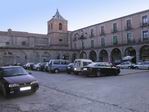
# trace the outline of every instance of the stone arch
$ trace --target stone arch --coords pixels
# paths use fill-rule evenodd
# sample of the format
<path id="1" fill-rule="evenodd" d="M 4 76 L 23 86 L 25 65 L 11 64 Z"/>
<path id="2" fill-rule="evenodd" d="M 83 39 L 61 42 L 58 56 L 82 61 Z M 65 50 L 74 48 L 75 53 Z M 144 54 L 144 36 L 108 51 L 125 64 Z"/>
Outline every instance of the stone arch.
<path id="1" fill-rule="evenodd" d="M 107 51 L 103 49 L 103 50 L 100 51 L 99 56 L 99 61 L 104 62 L 108 62 L 108 52 Z"/>
<path id="2" fill-rule="evenodd" d="M 91 61 L 96 61 L 97 59 L 97 55 L 95 51 L 93 50 L 91 51 L 90 51 L 89 55 L 89 59 L 93 60 Z"/>
<path id="3" fill-rule="evenodd" d="M 87 53 L 83 51 L 80 53 L 80 58 L 83 59 L 87 59 Z"/>
<path id="4" fill-rule="evenodd" d="M 111 61 L 113 64 L 117 64 L 121 62 L 122 57 L 121 52 L 118 48 L 114 48 L 111 52 Z"/>
<path id="5" fill-rule="evenodd" d="M 145 45 L 141 47 L 140 50 L 140 59 L 144 61 L 148 60 L 149 62 L 149 45 Z"/>
<path id="6" fill-rule="evenodd" d="M 129 47 L 125 49 L 125 56 L 133 56 L 134 58 L 133 57 L 132 62 L 136 63 L 136 51 L 133 47 Z"/>
<path id="7" fill-rule="evenodd" d="M 59 23 L 59 30 L 62 30 L 62 23 Z"/>

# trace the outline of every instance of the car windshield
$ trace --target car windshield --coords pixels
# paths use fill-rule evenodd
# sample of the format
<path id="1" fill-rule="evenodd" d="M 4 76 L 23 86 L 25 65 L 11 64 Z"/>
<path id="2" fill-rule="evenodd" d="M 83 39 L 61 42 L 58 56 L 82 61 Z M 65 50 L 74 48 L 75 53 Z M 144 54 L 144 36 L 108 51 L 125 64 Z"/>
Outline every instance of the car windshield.
<path id="1" fill-rule="evenodd" d="M 8 68 L 3 68 L 3 76 L 6 77 L 17 76 L 26 75 L 28 73 L 21 67 L 12 67 Z"/>

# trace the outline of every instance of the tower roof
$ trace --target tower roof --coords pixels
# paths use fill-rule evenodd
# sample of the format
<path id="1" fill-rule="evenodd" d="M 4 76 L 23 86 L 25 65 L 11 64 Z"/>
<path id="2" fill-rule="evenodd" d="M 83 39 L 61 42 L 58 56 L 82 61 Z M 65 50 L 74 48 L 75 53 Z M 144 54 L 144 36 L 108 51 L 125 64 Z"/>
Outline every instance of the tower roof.
<path id="1" fill-rule="evenodd" d="M 55 15 L 54 15 L 52 19 L 65 20 L 60 14 L 58 10 L 58 8 Z"/>

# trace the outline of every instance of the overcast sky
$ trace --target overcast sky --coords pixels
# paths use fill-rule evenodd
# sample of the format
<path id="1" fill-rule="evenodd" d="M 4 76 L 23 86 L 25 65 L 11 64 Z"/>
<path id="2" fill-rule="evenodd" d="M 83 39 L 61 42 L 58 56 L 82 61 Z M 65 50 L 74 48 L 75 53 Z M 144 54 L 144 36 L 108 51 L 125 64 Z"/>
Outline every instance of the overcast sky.
<path id="1" fill-rule="evenodd" d="M 46 34 L 47 32 L 47 21 L 52 18 L 52 16 L 56 13 L 56 9 L 58 9 L 60 13 L 64 18 L 68 20 L 68 29 L 71 31 L 95 24 L 112 19 L 130 14 L 148 9 L 149 9 L 149 0 L 0 0 L 0 31 L 6 31 L 10 28 L 14 31 L 22 31 L 34 33 L 41 33 Z"/>

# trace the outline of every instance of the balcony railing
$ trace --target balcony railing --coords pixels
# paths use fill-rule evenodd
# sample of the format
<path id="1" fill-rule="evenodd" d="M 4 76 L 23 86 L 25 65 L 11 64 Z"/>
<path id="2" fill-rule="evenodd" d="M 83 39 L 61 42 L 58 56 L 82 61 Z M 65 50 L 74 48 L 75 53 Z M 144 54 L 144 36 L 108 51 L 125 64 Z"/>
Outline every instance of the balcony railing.
<path id="1" fill-rule="evenodd" d="M 105 36 L 106 35 L 105 32 L 101 32 L 100 35 L 101 36 Z"/>
<path id="2" fill-rule="evenodd" d="M 149 26 L 149 23 L 141 23 L 141 27 L 145 27 Z"/>
<path id="3" fill-rule="evenodd" d="M 127 26 L 126 28 L 125 26 L 125 31 L 129 31 L 133 29 L 131 26 Z"/>
<path id="4" fill-rule="evenodd" d="M 116 29 L 112 29 L 111 33 L 117 33 L 119 31 Z"/>

